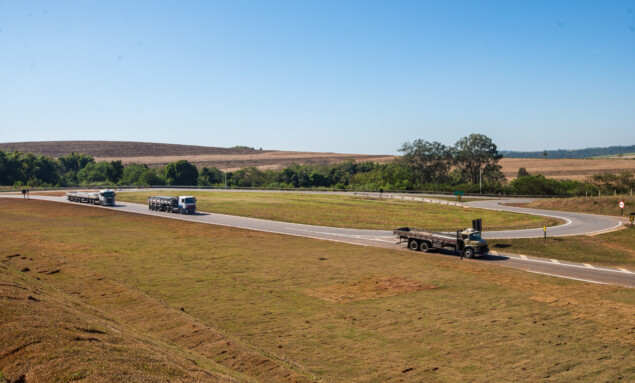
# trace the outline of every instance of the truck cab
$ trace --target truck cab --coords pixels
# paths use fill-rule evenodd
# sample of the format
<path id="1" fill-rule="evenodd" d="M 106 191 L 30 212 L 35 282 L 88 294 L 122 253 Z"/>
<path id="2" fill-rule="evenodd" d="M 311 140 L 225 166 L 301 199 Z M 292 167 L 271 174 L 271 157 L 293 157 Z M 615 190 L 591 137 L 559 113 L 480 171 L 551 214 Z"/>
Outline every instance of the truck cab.
<path id="1" fill-rule="evenodd" d="M 104 206 L 114 206 L 115 204 L 115 192 L 111 190 L 107 189 L 105 190 L 100 190 L 99 193 L 99 200 L 101 205 Z"/>
<path id="2" fill-rule="evenodd" d="M 179 196 L 178 199 L 178 207 L 181 212 L 188 214 L 194 214 L 196 211 L 196 198 L 192 196 Z"/>
<path id="3" fill-rule="evenodd" d="M 486 240 L 482 239 L 481 232 L 476 230 L 472 228 L 468 228 L 468 229 L 458 232 L 457 235 L 459 242 L 460 249 L 467 258 L 471 258 L 475 254 L 484 255 L 488 253 L 489 249 L 488 245 Z"/>

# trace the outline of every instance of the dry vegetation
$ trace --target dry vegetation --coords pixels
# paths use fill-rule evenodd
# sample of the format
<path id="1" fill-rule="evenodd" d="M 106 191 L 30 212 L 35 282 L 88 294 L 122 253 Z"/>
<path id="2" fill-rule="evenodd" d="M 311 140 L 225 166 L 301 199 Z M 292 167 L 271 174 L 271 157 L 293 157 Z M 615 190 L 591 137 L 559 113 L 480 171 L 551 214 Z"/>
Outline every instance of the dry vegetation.
<path id="1" fill-rule="evenodd" d="M 537 199 L 527 204 L 514 204 L 515 206 L 558 211 L 566 211 L 614 216 L 619 216 L 621 212 L 619 205 L 619 201 L 625 202 L 624 215 L 627 216 L 631 213 L 635 213 L 635 197 L 631 196 L 621 196 L 590 197 L 561 198 L 545 199 Z"/>
<path id="2" fill-rule="evenodd" d="M 350 159 L 383 163 L 393 160 L 395 156 L 389 155 L 381 156 L 377 155 L 322 153 L 266 150 L 234 149 L 185 145 L 132 142 L 92 141 L 53 141 L 42 142 L 0 143 L 0 150 L 8 151 L 17 150 L 23 152 L 31 152 L 54 157 L 59 157 L 72 152 L 88 154 L 100 161 L 122 160 L 124 164 L 143 163 L 152 166 L 163 166 L 171 162 L 184 159 L 200 167 L 204 166 L 233 171 L 244 167 L 255 166 L 264 169 L 277 169 L 293 163 L 306 164 L 328 164 L 339 163 Z M 626 158 L 620 159 L 612 158 L 590 159 L 528 159 L 506 158 L 499 161 L 508 180 L 515 179 L 519 168 L 524 167 L 531 173 L 544 175 L 549 178 L 583 180 L 590 175 L 604 173 L 616 174 L 625 171 L 635 171 L 635 160 Z"/>
<path id="3" fill-rule="evenodd" d="M 441 255 L 379 249 L 142 216 L 86 206 L 0 199 L 0 236 L 11 239 L 0 242 L 2 283 L 20 286 L 2 290 L 0 341 L 3 350 L 19 350 L 0 356 L 0 372 L 13 380 L 24 374 L 34 381 L 75 380 L 75 372 L 88 381 L 117 380 L 121 371 L 145 370 L 134 363 L 136 359 L 165 360 L 169 368 L 154 375 L 140 375 L 139 380 L 178 380 L 203 371 L 257 381 L 477 381 L 632 381 L 635 377 L 634 363 L 635 293 L 629 289 L 552 278 Z M 118 364 L 108 364 L 108 357 L 92 351 L 97 347 L 116 350 L 119 341 L 140 346 L 123 348 Z M 92 316 L 64 319 L 64 310 L 87 310 Z M 27 307 L 48 309 L 34 316 L 20 316 Z M 64 367 L 49 374 L 50 360 Z M 102 362 L 112 375 L 100 375 Z M 75 337 L 100 339 L 96 341 L 73 341 Z"/>
<path id="4" fill-rule="evenodd" d="M 615 174 L 625 171 L 635 172 L 635 160 L 629 159 L 612 159 L 608 158 L 602 159 L 533 159 L 511 158 L 503 158 L 500 162 L 503 172 L 508 180 L 516 179 L 519 167 L 524 167 L 531 174 L 541 174 L 548 178 L 565 179 L 583 181 L 589 176 L 596 174 L 608 173 Z"/>
<path id="5" fill-rule="evenodd" d="M 0 143 L 0 150 L 11 151 L 31 152 L 58 158 L 71 152 L 87 154 L 93 156 L 98 161 L 122 160 L 123 164 L 138 163 L 156 167 L 180 160 L 187 160 L 199 167 L 208 166 L 231 171 L 250 166 L 254 166 L 265 169 L 272 168 L 278 168 L 295 163 L 304 164 L 330 164 L 343 162 L 352 159 L 356 161 L 371 161 L 381 163 L 391 161 L 395 156 L 363 155 L 355 154 L 321 153 L 285 151 L 237 149 L 184 145 L 131 142 L 94 141 L 56 141 L 46 142 Z"/>

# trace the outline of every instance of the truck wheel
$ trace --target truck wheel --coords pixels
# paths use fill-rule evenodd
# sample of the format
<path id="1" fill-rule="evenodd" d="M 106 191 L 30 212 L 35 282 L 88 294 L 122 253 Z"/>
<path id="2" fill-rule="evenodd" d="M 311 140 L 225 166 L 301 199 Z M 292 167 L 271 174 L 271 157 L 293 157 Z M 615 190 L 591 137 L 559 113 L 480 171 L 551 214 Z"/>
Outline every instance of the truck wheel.
<path id="1" fill-rule="evenodd" d="M 419 245 L 417 241 L 415 240 L 410 240 L 409 244 L 408 245 L 409 249 L 415 251 L 419 250 Z"/>
<path id="2" fill-rule="evenodd" d="M 421 242 L 419 247 L 422 252 L 427 252 L 427 251 L 429 248 L 429 246 L 427 242 L 421 241 L 423 242 Z"/>
<path id="3" fill-rule="evenodd" d="M 471 248 L 465 248 L 463 252 L 464 257 L 470 259 L 474 257 L 474 250 Z"/>

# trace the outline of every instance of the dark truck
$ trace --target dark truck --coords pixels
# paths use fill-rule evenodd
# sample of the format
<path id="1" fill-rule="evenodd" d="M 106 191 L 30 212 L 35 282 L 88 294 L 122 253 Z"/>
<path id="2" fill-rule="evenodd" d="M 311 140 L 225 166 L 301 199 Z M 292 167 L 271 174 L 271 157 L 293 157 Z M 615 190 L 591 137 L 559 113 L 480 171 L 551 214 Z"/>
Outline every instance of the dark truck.
<path id="1" fill-rule="evenodd" d="M 481 219 L 473 220 L 473 228 L 469 228 L 464 230 L 457 230 L 456 234 L 436 232 L 407 227 L 399 228 L 392 232 L 402 240 L 407 240 L 409 250 L 417 251 L 426 251 L 430 249 L 449 249 L 461 252 L 463 257 L 470 258 L 486 255 L 489 250 L 487 242 L 481 238 Z"/>
<path id="2" fill-rule="evenodd" d="M 192 196 L 181 196 L 177 197 L 163 196 L 152 196 L 148 198 L 148 206 L 149 210 L 171 212 L 185 214 L 194 214 L 196 210 L 196 198 Z"/>

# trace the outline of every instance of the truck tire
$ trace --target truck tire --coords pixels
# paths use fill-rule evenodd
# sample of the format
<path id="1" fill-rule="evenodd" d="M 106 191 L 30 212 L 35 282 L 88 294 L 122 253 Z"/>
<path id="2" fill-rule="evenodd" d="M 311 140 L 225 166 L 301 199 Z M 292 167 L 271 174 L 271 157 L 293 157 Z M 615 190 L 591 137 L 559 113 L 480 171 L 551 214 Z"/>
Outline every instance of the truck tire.
<path id="1" fill-rule="evenodd" d="M 466 258 L 470 259 L 474 257 L 474 251 L 473 249 L 468 247 L 463 250 L 463 256 Z"/>
<path id="2" fill-rule="evenodd" d="M 420 251 L 425 252 L 427 252 L 429 248 L 429 244 L 427 242 L 423 241 L 422 241 L 419 246 Z"/>
<path id="3" fill-rule="evenodd" d="M 408 244 L 408 247 L 410 250 L 417 251 L 419 250 L 419 244 L 417 240 L 411 239 Z"/>

